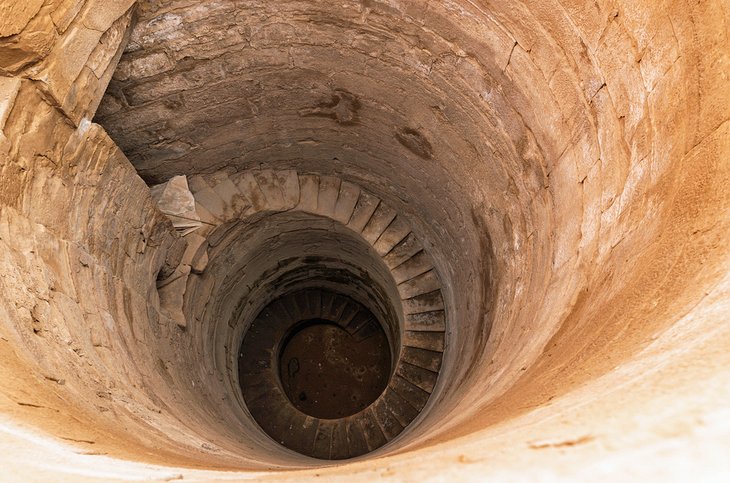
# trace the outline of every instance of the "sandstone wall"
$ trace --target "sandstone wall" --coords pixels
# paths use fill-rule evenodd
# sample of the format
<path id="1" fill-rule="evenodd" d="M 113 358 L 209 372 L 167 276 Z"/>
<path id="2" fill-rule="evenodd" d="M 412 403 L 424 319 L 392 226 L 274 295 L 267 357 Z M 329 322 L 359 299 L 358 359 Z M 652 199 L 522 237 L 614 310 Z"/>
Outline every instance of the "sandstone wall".
<path id="1" fill-rule="evenodd" d="M 346 2 L 334 9 L 330 2 L 140 2 L 5 0 L 0 5 L 0 346 L 3 461 L 17 474 L 42 477 L 62 471 L 71 479 L 113 477 L 299 478 L 321 475 L 368 479 L 377 476 L 410 479 L 433 477 L 561 478 L 717 475 L 726 470 L 728 373 L 730 178 L 728 7 L 724 1 L 569 2 Z M 408 217 L 440 272 L 450 320 L 443 375 L 428 409 L 400 440 L 361 460 L 328 468 L 286 452 L 262 435 L 231 398 L 208 341 L 216 323 L 180 326 L 160 307 L 156 278 L 181 244 L 169 221 L 155 207 L 145 183 L 171 178 L 263 167 L 340 176 L 368 189 Z M 298 468 L 295 474 L 257 471 Z"/>

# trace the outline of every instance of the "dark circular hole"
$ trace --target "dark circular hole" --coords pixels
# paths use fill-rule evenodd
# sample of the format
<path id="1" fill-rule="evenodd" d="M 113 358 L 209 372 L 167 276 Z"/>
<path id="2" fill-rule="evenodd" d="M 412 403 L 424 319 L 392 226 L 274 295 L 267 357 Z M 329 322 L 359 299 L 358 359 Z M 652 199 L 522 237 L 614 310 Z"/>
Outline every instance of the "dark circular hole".
<path id="1" fill-rule="evenodd" d="M 279 376 L 285 393 L 293 405 L 305 414 L 322 419 L 338 419 L 355 414 L 366 408 L 378 398 L 387 385 L 391 367 L 391 354 L 386 334 L 375 318 L 371 317 L 367 324 L 359 327 L 342 326 L 332 321 L 321 319 L 306 320 L 296 326 L 284 341 L 279 358 Z M 367 372 L 366 367 L 373 368 Z"/>

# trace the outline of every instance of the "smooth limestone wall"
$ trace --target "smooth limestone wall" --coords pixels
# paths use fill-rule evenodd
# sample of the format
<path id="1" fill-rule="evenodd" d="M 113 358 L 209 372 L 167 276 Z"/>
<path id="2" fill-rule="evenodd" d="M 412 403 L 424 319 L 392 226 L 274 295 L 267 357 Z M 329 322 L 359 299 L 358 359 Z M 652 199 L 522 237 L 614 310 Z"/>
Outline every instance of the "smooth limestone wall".
<path id="1" fill-rule="evenodd" d="M 0 451 L 5 478 L 297 479 L 336 476 L 346 479 L 538 478 L 717 477 L 728 471 L 730 371 L 728 244 L 730 237 L 730 181 L 728 3 L 720 1 L 612 2 L 374 2 L 239 2 L 58 0 L 2 1 L 0 7 Z M 255 167 L 289 168 L 345 178 L 371 191 L 407 217 L 435 260 L 449 311 L 449 345 L 437 393 L 419 421 L 390 446 L 348 464 L 324 465 L 283 451 L 257 430 L 227 391 L 225 375 L 212 370 L 211 348 L 194 343 L 197 326 L 182 329 L 160 309 L 155 279 L 177 243 L 172 225 L 154 206 L 145 185 L 172 177 Z"/>

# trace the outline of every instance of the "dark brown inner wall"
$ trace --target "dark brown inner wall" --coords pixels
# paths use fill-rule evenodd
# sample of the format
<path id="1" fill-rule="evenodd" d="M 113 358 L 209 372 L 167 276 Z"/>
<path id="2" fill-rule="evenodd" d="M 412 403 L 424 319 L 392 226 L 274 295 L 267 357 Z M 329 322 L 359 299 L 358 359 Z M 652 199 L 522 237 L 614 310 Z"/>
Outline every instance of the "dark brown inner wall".
<path id="1" fill-rule="evenodd" d="M 332 475 L 351 480 L 475 477 L 568 479 L 719 475 L 730 439 L 725 416 L 730 376 L 728 311 L 730 216 L 728 3 L 684 0 L 491 2 L 487 1 L 214 1 L 0 0 L 0 415 L 0 461 L 14 479 L 231 478 L 303 479 Z M 287 450 L 260 430 L 238 390 L 236 354 L 248 324 L 285 289 L 336 288 L 331 273 L 382 322 L 395 366 L 388 388 L 403 383 L 411 347 L 441 354 L 414 397 L 419 411 L 406 426 L 373 409 L 367 434 L 394 437 L 373 452 L 345 463 L 327 463 Z M 183 237 L 155 203 L 148 187 L 184 174 L 200 228 Z M 333 425 L 328 442 L 351 434 Z"/>

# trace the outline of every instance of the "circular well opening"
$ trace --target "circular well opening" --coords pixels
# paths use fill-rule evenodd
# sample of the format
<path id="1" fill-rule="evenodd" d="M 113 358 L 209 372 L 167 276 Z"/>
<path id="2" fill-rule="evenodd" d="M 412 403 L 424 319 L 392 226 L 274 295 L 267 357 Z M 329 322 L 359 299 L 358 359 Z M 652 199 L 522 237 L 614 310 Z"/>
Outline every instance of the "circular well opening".
<path id="1" fill-rule="evenodd" d="M 387 386 L 391 368 L 391 355 L 387 337 L 382 327 L 367 309 L 361 308 L 360 312 L 352 316 L 352 322 L 360 326 L 345 326 L 329 320 L 315 319 L 303 321 L 295 327 L 284 341 L 279 358 L 279 375 L 285 394 L 294 406 L 307 415 L 323 419 L 339 419 L 355 414 L 365 409 L 379 397 Z"/>

